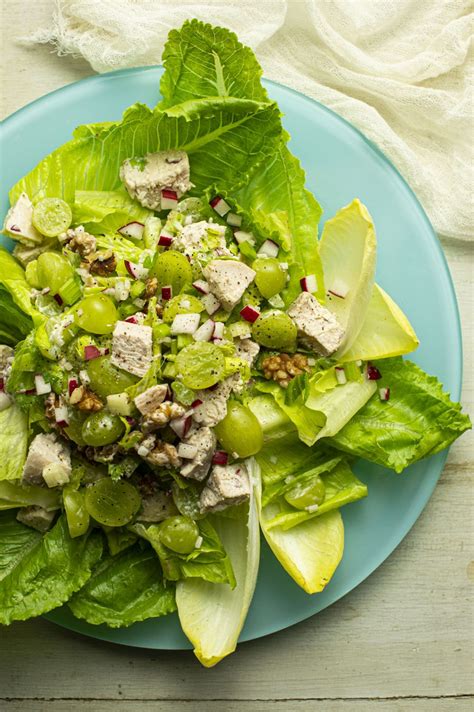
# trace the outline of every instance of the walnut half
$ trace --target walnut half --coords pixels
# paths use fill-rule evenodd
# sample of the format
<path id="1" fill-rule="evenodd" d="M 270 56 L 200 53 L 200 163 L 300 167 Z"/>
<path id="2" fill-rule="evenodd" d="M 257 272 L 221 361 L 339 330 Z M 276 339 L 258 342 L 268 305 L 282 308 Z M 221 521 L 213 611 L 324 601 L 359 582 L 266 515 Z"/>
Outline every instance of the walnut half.
<path id="1" fill-rule="evenodd" d="M 103 403 L 99 397 L 95 393 L 82 385 L 72 391 L 69 400 L 70 404 L 76 406 L 79 410 L 87 412 L 97 412 L 103 408 Z"/>
<path id="2" fill-rule="evenodd" d="M 303 373 L 311 370 L 306 356 L 302 354 L 297 354 L 291 355 L 284 353 L 266 357 L 262 362 L 262 367 L 265 378 L 274 380 L 282 387 L 287 388 L 292 378 Z"/>

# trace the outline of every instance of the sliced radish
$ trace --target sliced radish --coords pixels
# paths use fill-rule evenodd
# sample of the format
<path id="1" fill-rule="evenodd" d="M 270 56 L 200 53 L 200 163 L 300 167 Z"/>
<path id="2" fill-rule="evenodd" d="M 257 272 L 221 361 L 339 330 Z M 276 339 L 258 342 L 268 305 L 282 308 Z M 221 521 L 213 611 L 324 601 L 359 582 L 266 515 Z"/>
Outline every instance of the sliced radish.
<path id="1" fill-rule="evenodd" d="M 192 424 L 192 417 L 188 416 L 184 416 L 181 418 L 174 419 L 170 421 L 170 426 L 179 438 L 182 439 L 186 436 Z"/>
<path id="2" fill-rule="evenodd" d="M 194 334 L 194 339 L 197 341 L 210 341 L 213 337 L 215 326 L 215 321 L 209 319 L 199 327 Z"/>
<path id="3" fill-rule="evenodd" d="M 234 231 L 234 237 L 238 244 L 240 244 L 243 242 L 248 242 L 253 245 L 255 241 L 253 234 L 248 232 L 240 231 Z"/>
<path id="4" fill-rule="evenodd" d="M 317 291 L 317 280 L 315 275 L 311 274 L 304 277 L 300 279 L 300 285 L 302 290 L 308 292 L 313 293 Z"/>
<path id="5" fill-rule="evenodd" d="M 93 345 L 87 345 L 84 349 L 84 359 L 87 361 L 92 360 L 101 356 L 102 354 L 100 349 Z"/>
<path id="6" fill-rule="evenodd" d="M 240 312 L 240 316 L 247 321 L 252 323 L 256 321 L 260 315 L 259 310 L 254 307 L 247 305 Z"/>
<path id="7" fill-rule="evenodd" d="M 36 395 L 36 390 L 35 388 L 32 388 L 28 389 L 24 389 L 17 391 L 17 394 L 24 395 Z"/>
<path id="8" fill-rule="evenodd" d="M 347 378 L 343 367 L 335 367 L 335 372 L 336 378 L 339 384 L 343 384 L 347 383 Z"/>
<path id="9" fill-rule="evenodd" d="M 54 300 L 56 301 L 59 306 L 61 306 L 63 305 L 63 301 L 62 297 L 58 294 L 54 294 L 56 295 L 53 295 Z"/>
<path id="10" fill-rule="evenodd" d="M 194 459 L 198 452 L 197 446 L 181 442 L 177 448 L 178 456 L 185 459 Z"/>
<path id="11" fill-rule="evenodd" d="M 195 333 L 199 327 L 200 315 L 196 313 L 189 314 L 180 314 L 176 315 L 171 325 L 171 335 L 185 334 L 189 334 L 191 335 Z"/>
<path id="12" fill-rule="evenodd" d="M 139 271 L 139 267 L 135 264 L 128 260 L 124 260 L 125 267 L 132 278 L 137 279 L 139 278 L 138 271 Z"/>
<path id="13" fill-rule="evenodd" d="M 226 465 L 228 462 L 228 453 L 224 451 L 220 450 L 216 450 L 212 458 L 212 464 L 219 465 Z"/>
<path id="14" fill-rule="evenodd" d="M 68 392 L 70 396 L 74 390 L 79 387 L 80 383 L 79 382 L 75 377 L 72 377 L 68 379 Z"/>
<path id="15" fill-rule="evenodd" d="M 169 189 L 162 189 L 161 192 L 161 210 L 170 210 L 175 208 L 178 202 L 178 197 L 177 192 Z"/>
<path id="16" fill-rule="evenodd" d="M 175 237 L 165 231 L 162 231 L 159 236 L 158 245 L 165 247 L 169 247 L 172 243 Z"/>
<path id="17" fill-rule="evenodd" d="M 62 406 L 54 408 L 55 421 L 59 427 L 67 427 L 69 423 L 69 419 L 68 412 L 67 408 L 65 406 Z"/>
<path id="18" fill-rule="evenodd" d="M 107 347 L 104 347 L 100 349 L 100 355 L 103 356 L 108 355 L 110 351 L 111 350 Z"/>
<path id="19" fill-rule="evenodd" d="M 223 339 L 225 326 L 223 322 L 215 322 L 214 325 L 214 329 L 212 337 L 214 339 Z"/>
<path id="20" fill-rule="evenodd" d="M 226 202 L 221 196 L 217 195 L 209 203 L 211 207 L 215 210 L 218 215 L 222 217 L 226 215 L 231 209 L 229 205 Z"/>
<path id="21" fill-rule="evenodd" d="M 229 212 L 227 215 L 226 220 L 229 225 L 233 227 L 240 227 L 242 223 L 242 217 L 233 212 Z"/>
<path id="22" fill-rule="evenodd" d="M 220 303 L 215 296 L 211 292 L 202 298 L 201 301 L 209 315 L 212 315 L 218 311 L 220 307 Z"/>
<path id="23" fill-rule="evenodd" d="M 367 379 L 370 380 L 378 380 L 382 378 L 382 376 L 378 368 L 369 363 L 368 365 L 367 363 Z"/>
<path id="24" fill-rule="evenodd" d="M 193 409 L 199 407 L 204 402 L 200 399 L 197 399 L 192 402 L 191 407 Z"/>
<path id="25" fill-rule="evenodd" d="M 172 285 L 162 286 L 161 292 L 162 300 L 167 301 L 171 299 L 172 297 Z"/>
<path id="26" fill-rule="evenodd" d="M 195 280 L 197 281 L 193 282 L 193 287 L 198 291 L 203 294 L 208 294 L 209 292 L 209 287 L 208 283 L 204 280 Z"/>
<path id="27" fill-rule="evenodd" d="M 328 293 L 339 298 L 344 299 L 347 295 L 349 291 L 349 288 L 346 283 L 339 279 L 336 279 L 332 285 L 330 289 L 328 287 Z"/>
<path id="28" fill-rule="evenodd" d="M 138 324 L 139 323 L 137 318 L 133 315 L 131 316 L 126 318 L 125 321 L 129 323 L 136 324 Z"/>
<path id="29" fill-rule="evenodd" d="M 133 417 L 129 416 L 125 416 L 125 419 L 130 427 L 133 428 L 136 424 L 137 421 Z"/>
<path id="30" fill-rule="evenodd" d="M 266 239 L 258 251 L 258 255 L 265 255 L 269 257 L 277 257 L 279 252 L 279 245 L 271 239 Z"/>
<path id="31" fill-rule="evenodd" d="M 390 390 L 389 386 L 384 388 L 380 388 L 379 391 L 379 396 L 381 401 L 388 401 L 390 397 Z"/>
<path id="32" fill-rule="evenodd" d="M 116 231 L 127 237 L 138 240 L 142 239 L 143 233 L 145 226 L 143 223 L 137 221 L 133 221 L 121 227 Z"/>
<path id="33" fill-rule="evenodd" d="M 47 394 L 51 392 L 51 383 L 46 382 L 42 374 L 36 374 L 34 379 L 35 383 L 35 389 L 37 395 L 43 395 Z"/>

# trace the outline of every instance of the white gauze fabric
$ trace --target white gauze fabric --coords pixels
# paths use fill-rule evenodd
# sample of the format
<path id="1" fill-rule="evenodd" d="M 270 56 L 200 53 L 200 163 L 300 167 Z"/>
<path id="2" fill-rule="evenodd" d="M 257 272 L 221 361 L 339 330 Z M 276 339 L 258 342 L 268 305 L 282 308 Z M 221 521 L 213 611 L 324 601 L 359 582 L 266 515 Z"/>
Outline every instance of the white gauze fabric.
<path id="1" fill-rule="evenodd" d="M 193 17 L 235 30 L 241 41 L 254 49 L 267 77 L 288 85 L 320 101 L 357 126 L 389 156 L 416 192 L 440 235 L 463 239 L 473 239 L 473 161 L 474 127 L 472 81 L 473 70 L 472 43 L 473 16 L 471 0 L 255 0 L 197 3 L 160 0 L 57 0 L 51 27 L 40 31 L 22 41 L 54 44 L 58 53 L 83 56 L 98 73 L 126 67 L 159 63 L 168 31 Z"/>

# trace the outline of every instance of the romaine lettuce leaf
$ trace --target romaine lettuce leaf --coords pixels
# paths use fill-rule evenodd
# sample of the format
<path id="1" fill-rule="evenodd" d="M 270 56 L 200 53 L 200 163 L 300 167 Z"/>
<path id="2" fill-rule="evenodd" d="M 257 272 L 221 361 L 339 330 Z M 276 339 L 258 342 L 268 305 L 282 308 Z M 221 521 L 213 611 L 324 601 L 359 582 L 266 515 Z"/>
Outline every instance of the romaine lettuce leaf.
<path id="1" fill-rule="evenodd" d="M 376 364 L 383 376 L 377 383 L 378 387 L 390 387 L 390 400 L 382 402 L 377 394 L 336 434 L 328 440 L 328 444 L 354 455 L 393 469 L 398 472 L 414 462 L 443 450 L 465 431 L 472 427 L 468 415 L 462 413 L 460 404 L 452 402 L 436 378 L 425 373 L 414 363 L 397 358 L 380 361 Z"/>
<path id="2" fill-rule="evenodd" d="M 20 480 L 4 480 L 0 482 L 0 510 L 13 509 L 34 505 L 43 507 L 49 511 L 59 509 L 60 505 L 60 500 L 59 493 L 55 488 L 51 489 L 43 487 L 31 485 L 23 485 Z"/>
<path id="3" fill-rule="evenodd" d="M 76 191 L 73 209 L 73 224 L 82 224 L 89 233 L 96 235 L 113 234 L 115 239 L 121 239 L 115 233 L 121 227 L 132 221 L 145 222 L 149 217 L 153 216 L 153 212 L 144 208 L 136 201 L 132 200 L 124 188 L 116 191 Z"/>
<path id="4" fill-rule="evenodd" d="M 335 316 L 344 329 L 344 337 L 336 356 L 346 352 L 355 340 L 363 325 L 371 298 L 374 281 L 376 261 L 376 239 L 374 226 L 368 209 L 356 198 L 351 204 L 338 211 L 335 216 L 326 222 L 322 232 L 319 250 L 323 266 L 325 282 L 329 296 L 327 307 Z M 329 292 L 334 291 L 337 295 L 341 289 L 340 284 L 347 293 L 343 299 Z"/>
<path id="5" fill-rule="evenodd" d="M 9 252 L 2 246 L 0 246 L 0 283 L 10 294 L 14 302 L 20 309 L 25 314 L 30 316 L 36 324 L 41 323 L 44 319 L 40 312 L 32 305 L 30 294 L 31 288 L 26 281 L 24 270 Z"/>
<path id="6" fill-rule="evenodd" d="M 222 514 L 212 515 L 212 522 L 230 558 L 236 579 L 236 587 L 232 590 L 227 586 L 211 583 L 197 579 L 187 579 L 177 583 L 176 598 L 181 625 L 185 633 L 194 646 L 194 653 L 203 665 L 211 667 L 235 650 L 238 638 L 246 618 L 255 588 L 260 558 L 260 537 L 258 521 L 257 496 L 260 486 L 257 468 L 253 460 L 247 462 L 247 468 L 252 481 L 251 502 L 234 508 L 236 516 L 231 518 Z"/>
<path id="7" fill-rule="evenodd" d="M 15 303 L 9 291 L 0 282 L 0 344 L 13 346 L 24 338 L 33 327 L 33 323 L 30 317 L 23 312 Z"/>
<path id="8" fill-rule="evenodd" d="M 100 562 L 83 588 L 70 599 L 68 605 L 75 616 L 95 625 L 105 624 L 113 628 L 128 626 L 135 622 L 165 615 L 176 610 L 174 591 L 174 585 L 164 586 L 161 568 L 154 552 L 149 546 L 144 550 L 138 544 L 114 556 L 106 555 Z"/>
<path id="9" fill-rule="evenodd" d="M 279 112 L 275 104 L 226 97 L 194 101 L 163 111 L 136 104 L 126 110 L 121 122 L 85 125 L 76 129 L 73 139 L 45 158 L 11 189 L 10 202 L 15 202 L 21 192 L 26 192 L 34 203 L 47 196 L 61 197 L 73 204 L 75 191 L 114 191 L 121 187 L 119 170 L 124 159 L 134 156 L 142 156 L 151 151 L 178 148 L 188 152 L 191 166 L 191 176 L 197 195 L 216 181 L 225 188 L 245 184 L 257 163 L 272 154 L 281 134 Z"/>
<path id="10" fill-rule="evenodd" d="M 343 353 L 339 360 L 344 363 L 357 360 L 376 360 L 406 354 L 416 349 L 419 344 L 418 338 L 406 316 L 398 306 L 380 286 L 374 284 L 371 298 L 362 327 L 351 347 Z"/>
<path id="11" fill-rule="evenodd" d="M 13 402 L 9 407 L 0 412 L 0 480 L 13 480 L 20 477 L 26 457 L 28 441 L 28 428 L 27 417 Z"/>
<path id="12" fill-rule="evenodd" d="M 162 567 L 164 576 L 167 580 L 174 581 L 190 578 L 199 578 L 212 583 L 229 584 L 233 589 L 236 584 L 235 577 L 229 557 L 209 517 L 196 522 L 199 528 L 200 535 L 203 539 L 201 546 L 193 550 L 190 554 L 184 555 L 172 551 L 162 544 L 159 537 L 160 525 L 153 524 L 149 526 L 139 523 L 130 526 L 129 529 L 150 543 L 158 556 Z"/>
<path id="13" fill-rule="evenodd" d="M 14 512 L 0 512 L 0 559 L 1 563 L 0 594 L 0 623 L 7 625 L 16 620 L 23 620 L 46 613 L 67 601 L 73 593 L 82 587 L 90 577 L 93 568 L 102 555 L 102 537 L 97 531 L 72 540 L 69 535 L 65 517 L 61 516 L 53 528 L 43 536 L 38 536 L 22 524 L 16 521 Z"/>

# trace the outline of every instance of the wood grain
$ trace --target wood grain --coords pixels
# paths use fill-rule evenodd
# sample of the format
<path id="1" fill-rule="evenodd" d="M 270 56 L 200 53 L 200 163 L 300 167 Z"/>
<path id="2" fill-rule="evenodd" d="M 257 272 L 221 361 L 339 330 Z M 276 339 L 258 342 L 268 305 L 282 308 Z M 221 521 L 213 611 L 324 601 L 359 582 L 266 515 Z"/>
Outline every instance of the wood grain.
<path id="1" fill-rule="evenodd" d="M 203 670 L 190 654 L 149 651 L 116 646 L 76 635 L 40 619 L 0 630 L 0 709 L 9 711 L 64 712 L 139 712 L 187 710 L 194 712 L 276 712 L 320 710 L 327 712 L 463 712 L 472 709 L 473 681 L 473 616 L 474 550 L 472 475 L 474 470 L 473 436 L 469 433 L 454 445 L 436 492 L 412 531 L 380 569 L 341 601 L 309 620 L 274 636 L 242 645 L 235 655 L 212 670 Z M 0 112 L 5 116 L 44 93 L 91 74 L 90 67 L 83 61 L 65 57 L 58 59 L 48 47 L 29 49 L 16 44 L 10 28 L 18 27 L 19 16 L 23 35 L 48 23 L 53 0 L 10 0 L 1 4 L 3 18 L 1 95 Z M 443 242 L 459 301 L 464 332 L 465 370 L 463 401 L 467 410 L 473 414 L 473 245 L 451 240 Z"/>

